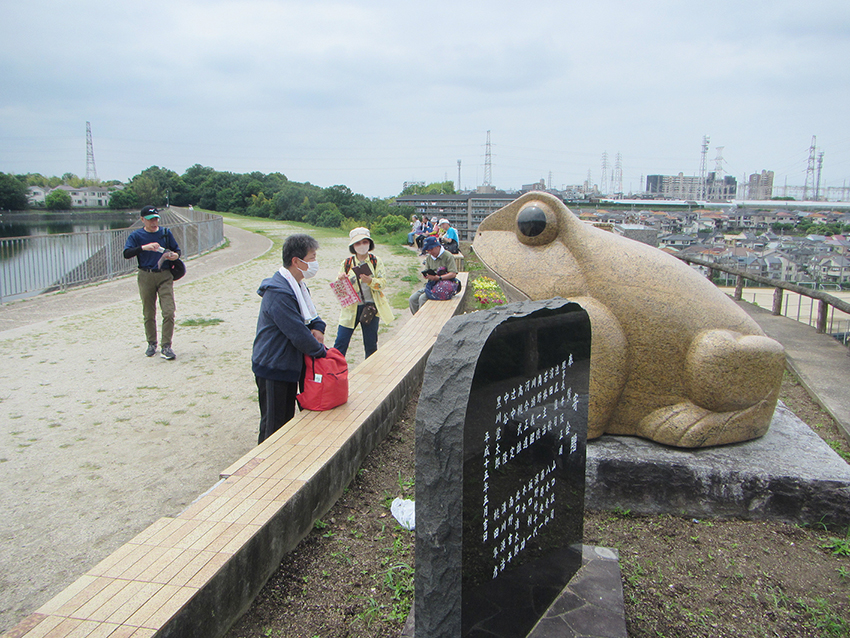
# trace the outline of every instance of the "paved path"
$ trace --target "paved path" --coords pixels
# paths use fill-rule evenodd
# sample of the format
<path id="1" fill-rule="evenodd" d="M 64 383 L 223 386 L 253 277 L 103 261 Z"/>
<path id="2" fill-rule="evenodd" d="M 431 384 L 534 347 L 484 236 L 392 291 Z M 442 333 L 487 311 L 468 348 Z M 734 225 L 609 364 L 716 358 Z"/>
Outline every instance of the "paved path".
<path id="1" fill-rule="evenodd" d="M 159 517 L 178 512 L 215 482 L 219 471 L 255 444 L 256 413 L 251 404 L 250 348 L 256 317 L 256 303 L 244 303 L 240 313 L 206 309 L 205 303 L 217 289 L 229 297 L 249 298 L 270 261 L 261 257 L 274 245 L 267 236 L 225 225 L 228 247 L 188 260 L 186 276 L 175 285 L 179 320 L 188 316 L 218 316 L 226 322 L 217 327 L 235 336 L 225 339 L 229 349 L 217 344 L 212 328 L 176 328 L 177 362 L 143 357 L 144 337 L 135 275 L 113 281 L 0 305 L 0 521 L 0 634 L 63 589 L 78 576 Z M 225 367 L 230 386 L 225 392 L 205 376 Z M 246 264 L 259 264 L 241 276 Z"/>
<path id="2" fill-rule="evenodd" d="M 53 319 L 61 318 L 102 308 L 109 305 L 138 301 L 138 291 L 135 274 L 108 282 L 76 288 L 63 292 L 47 294 L 16 302 L 0 305 L 0 338 L 7 338 L 6 331 Z M 253 259 L 269 250 L 273 244 L 267 237 L 232 226 L 225 225 L 225 236 L 229 242 L 227 248 L 219 249 L 187 261 L 187 273 L 177 286 L 182 286 L 188 283 L 222 271 Z"/>
<path id="3" fill-rule="evenodd" d="M 785 348 L 788 365 L 810 394 L 832 417 L 850 441 L 850 350 L 829 335 L 817 334 L 814 328 L 783 316 L 774 316 L 770 311 L 746 302 L 737 303 L 759 324 L 767 335 L 781 343 Z"/>
<path id="4" fill-rule="evenodd" d="M 187 261 L 187 275 L 176 284 L 177 322 L 174 343 L 176 361 L 147 357 L 135 276 L 0 305 L 0 565 L 0 633 L 42 605 L 119 546 L 163 516 L 175 516 L 215 484 L 221 471 L 256 445 L 258 413 L 250 357 L 260 299 L 256 292 L 259 282 L 280 268 L 279 246 L 285 236 L 303 229 L 281 221 L 239 218 L 224 227 L 229 246 Z M 310 288 L 328 326 L 329 341 L 335 336 L 338 307 L 329 286 L 348 251 L 347 236 L 338 231 L 313 230 L 320 243 L 319 258 L 322 268 Z M 388 293 L 406 299 L 411 285 L 404 278 L 417 270 L 415 255 L 398 254 L 381 245 L 378 250 L 387 267 Z M 352 366 L 363 360 L 363 341 L 355 335 L 348 353 Z M 381 325 L 381 341 L 403 325 L 410 312 L 403 312 L 390 327 Z M 199 319 L 196 326 L 187 325 L 186 319 Z"/>

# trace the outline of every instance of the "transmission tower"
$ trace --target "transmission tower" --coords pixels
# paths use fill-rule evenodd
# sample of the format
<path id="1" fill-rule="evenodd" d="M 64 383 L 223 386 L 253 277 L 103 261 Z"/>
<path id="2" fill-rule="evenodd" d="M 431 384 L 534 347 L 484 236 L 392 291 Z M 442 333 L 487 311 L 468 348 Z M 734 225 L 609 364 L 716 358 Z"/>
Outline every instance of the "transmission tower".
<path id="1" fill-rule="evenodd" d="M 461 159 L 457 159 L 458 176 L 457 181 L 456 192 L 460 192 L 461 188 Z"/>
<path id="2" fill-rule="evenodd" d="M 98 178 L 97 177 L 94 155 L 91 128 L 91 124 L 87 120 L 86 125 L 86 147 L 87 151 L 86 158 L 86 180 L 91 180 L 96 182 Z"/>
<path id="3" fill-rule="evenodd" d="M 709 145 L 709 136 L 704 136 L 702 144 L 701 156 L 699 172 L 699 191 L 698 195 L 700 199 L 707 199 L 707 156 Z"/>
<path id="4" fill-rule="evenodd" d="M 818 153 L 817 164 L 817 177 L 815 191 L 815 201 L 820 201 L 820 188 L 823 159 L 824 154 L 822 151 Z"/>
<path id="5" fill-rule="evenodd" d="M 622 155 L 618 152 L 616 155 L 614 173 L 614 178 L 612 186 L 616 193 L 623 194 L 622 162 Z"/>
<path id="6" fill-rule="evenodd" d="M 485 162 L 484 181 L 483 185 L 488 186 L 492 186 L 492 160 L 491 151 L 490 130 L 487 131 L 486 145 Z"/>
<path id="7" fill-rule="evenodd" d="M 809 155 L 803 194 L 803 200 L 808 200 L 809 189 L 815 187 L 816 153 L 816 136 L 813 136 L 811 145 L 809 151 Z"/>
<path id="8" fill-rule="evenodd" d="M 600 186 L 600 194 L 604 196 L 608 194 L 608 160 L 607 151 L 604 151 L 602 155 L 601 162 L 601 168 L 602 174 Z"/>

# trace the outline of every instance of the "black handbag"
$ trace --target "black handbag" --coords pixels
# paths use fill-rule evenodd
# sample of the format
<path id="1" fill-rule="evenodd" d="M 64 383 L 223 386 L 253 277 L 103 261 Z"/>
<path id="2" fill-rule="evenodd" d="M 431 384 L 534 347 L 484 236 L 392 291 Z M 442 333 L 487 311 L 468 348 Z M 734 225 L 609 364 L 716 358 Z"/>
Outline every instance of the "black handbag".
<path id="1" fill-rule="evenodd" d="M 375 303 L 366 303 L 361 313 L 360 319 L 360 323 L 365 325 L 370 323 L 377 315 L 377 309 Z"/>
<path id="2" fill-rule="evenodd" d="M 173 261 L 165 260 L 164 267 L 170 270 L 174 281 L 181 279 L 186 273 L 186 267 L 183 261 L 179 259 Z"/>

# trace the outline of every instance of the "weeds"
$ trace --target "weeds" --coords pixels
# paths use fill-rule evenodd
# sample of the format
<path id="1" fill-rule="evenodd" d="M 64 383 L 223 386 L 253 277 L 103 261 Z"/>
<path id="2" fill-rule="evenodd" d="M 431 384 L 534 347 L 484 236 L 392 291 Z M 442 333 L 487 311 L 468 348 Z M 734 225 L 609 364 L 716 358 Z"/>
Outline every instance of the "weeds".
<path id="1" fill-rule="evenodd" d="M 192 319 L 187 319 L 180 322 L 180 325 L 186 327 L 198 327 L 218 325 L 218 324 L 223 323 L 224 320 L 219 318 L 190 318 Z"/>

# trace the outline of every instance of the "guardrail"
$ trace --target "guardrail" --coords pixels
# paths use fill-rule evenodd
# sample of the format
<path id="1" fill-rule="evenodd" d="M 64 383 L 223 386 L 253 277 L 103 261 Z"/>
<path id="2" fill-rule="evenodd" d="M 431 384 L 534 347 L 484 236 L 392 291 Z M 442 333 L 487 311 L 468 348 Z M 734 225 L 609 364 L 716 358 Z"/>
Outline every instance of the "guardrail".
<path id="1" fill-rule="evenodd" d="M 134 228 L 0 239 L 0 303 L 38 294 L 114 278 L 134 272 L 137 267 L 136 260 L 123 259 L 123 249 L 127 238 Z M 222 244 L 224 240 L 223 220 L 220 216 L 183 209 L 165 212 L 166 220 L 187 220 L 180 223 L 164 223 L 173 233 L 185 257 L 199 255 Z"/>
<path id="2" fill-rule="evenodd" d="M 713 281 L 715 270 L 733 275 L 736 279 L 735 291 L 733 296 L 734 300 L 741 300 L 745 280 L 751 281 L 774 288 L 772 308 L 772 314 L 777 316 L 781 315 L 788 316 L 788 304 L 785 297 L 785 291 L 811 299 L 808 324 L 814 326 L 817 333 L 829 333 L 842 332 L 844 336 L 842 340 L 846 346 L 850 329 L 850 319 L 838 319 L 839 327 L 842 322 L 846 324 L 845 330 L 835 331 L 835 310 L 850 316 L 850 303 L 819 290 L 810 289 L 794 283 L 782 281 L 730 267 L 688 255 L 674 255 L 686 263 L 706 268 L 708 278 Z M 801 305 L 798 301 L 796 321 L 801 321 Z M 817 316 L 813 323 L 814 301 L 817 301 Z"/>

